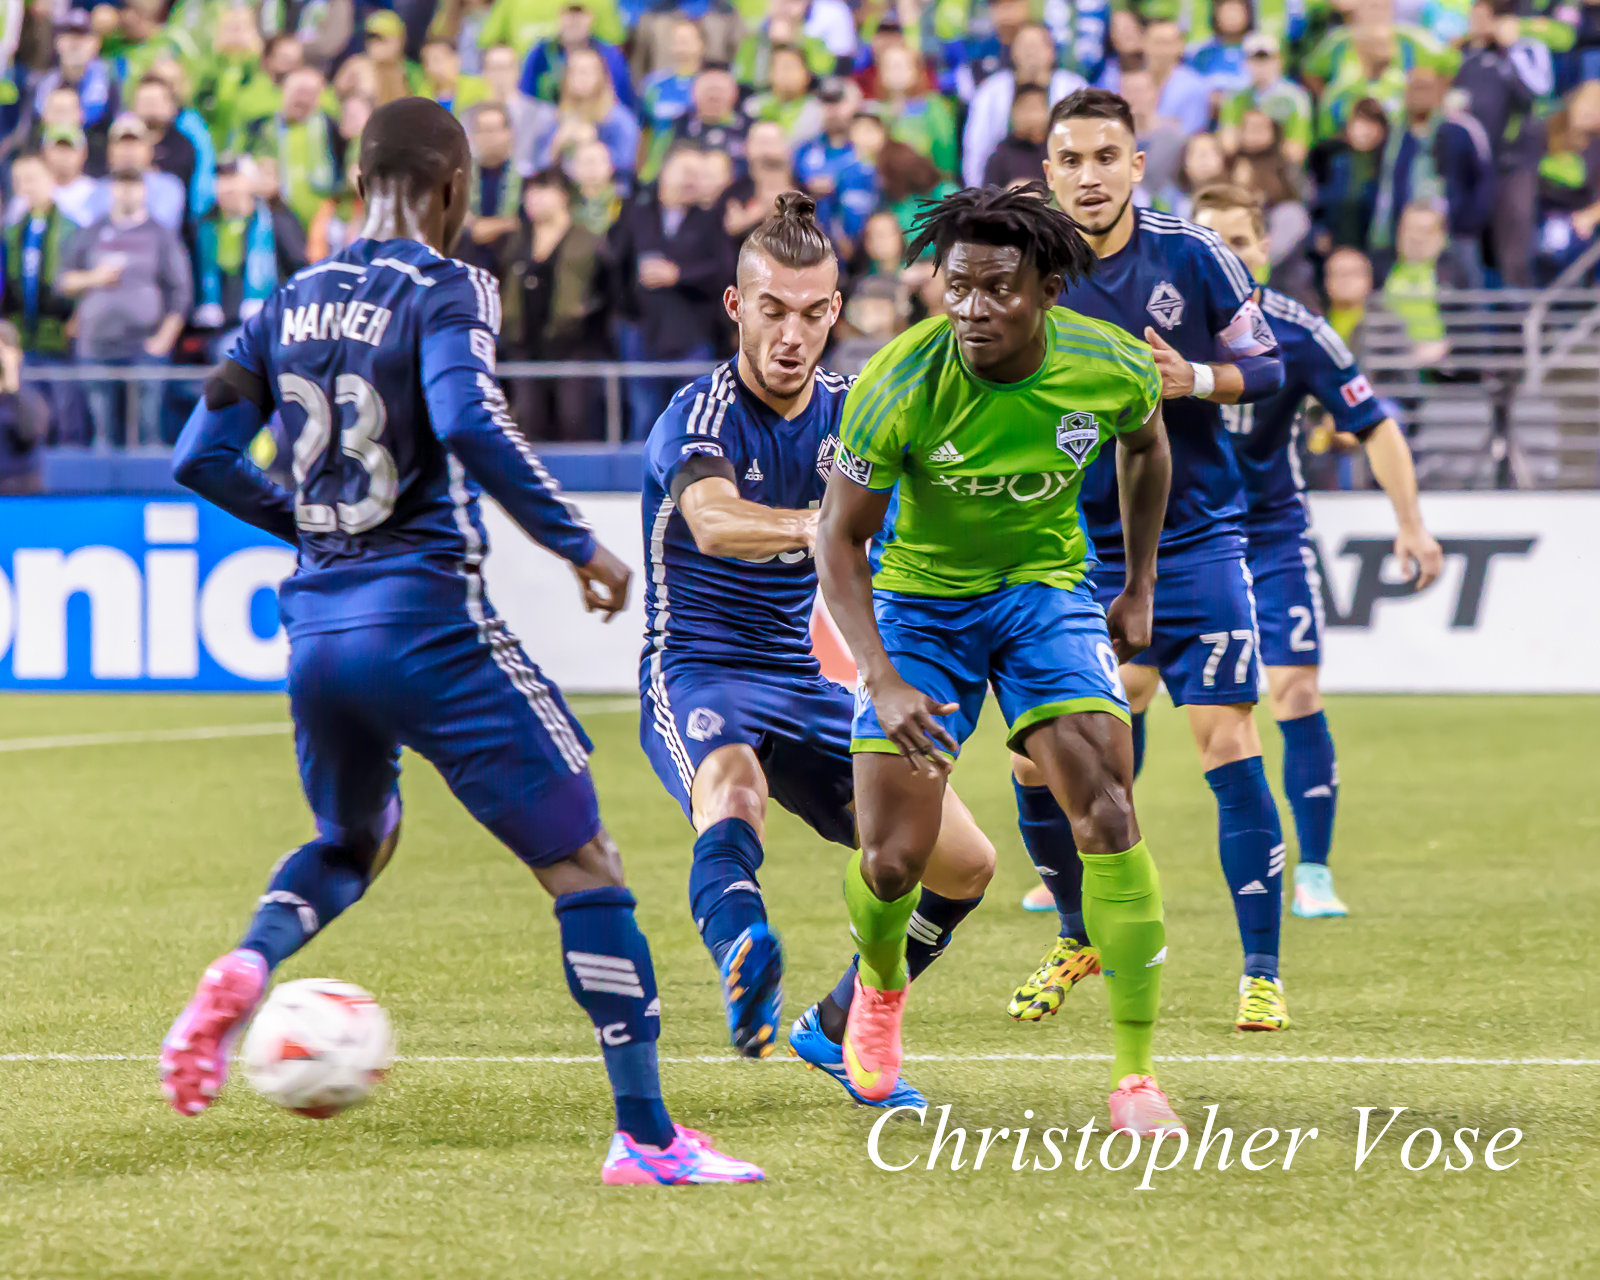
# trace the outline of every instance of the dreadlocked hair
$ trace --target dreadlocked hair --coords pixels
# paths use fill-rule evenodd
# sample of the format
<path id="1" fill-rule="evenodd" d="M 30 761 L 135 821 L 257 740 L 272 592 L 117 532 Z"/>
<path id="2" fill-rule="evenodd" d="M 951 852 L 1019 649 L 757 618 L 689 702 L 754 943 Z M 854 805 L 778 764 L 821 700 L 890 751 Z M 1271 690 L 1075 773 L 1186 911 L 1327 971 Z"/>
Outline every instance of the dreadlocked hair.
<path id="1" fill-rule="evenodd" d="M 1018 248 L 1024 261 L 1034 267 L 1042 278 L 1059 274 L 1069 285 L 1088 278 L 1097 260 L 1073 218 L 1049 203 L 1049 193 L 1041 182 L 1033 182 L 1013 188 L 967 188 L 938 201 L 923 201 L 912 227 L 913 237 L 904 254 L 907 265 L 917 262 L 931 247 L 935 269 L 942 266 L 951 248 L 959 242 Z"/>

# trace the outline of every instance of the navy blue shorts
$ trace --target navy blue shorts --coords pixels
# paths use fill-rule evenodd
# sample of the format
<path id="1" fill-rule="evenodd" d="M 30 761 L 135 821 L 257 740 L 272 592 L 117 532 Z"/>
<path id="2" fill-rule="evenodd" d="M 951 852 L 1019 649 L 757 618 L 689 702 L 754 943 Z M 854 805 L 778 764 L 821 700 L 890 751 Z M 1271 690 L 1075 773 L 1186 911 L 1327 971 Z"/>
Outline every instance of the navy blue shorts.
<path id="1" fill-rule="evenodd" d="M 1258 699 L 1260 674 L 1259 641 L 1251 575 L 1242 547 L 1237 554 L 1192 564 L 1159 564 L 1154 603 L 1153 639 L 1151 646 L 1133 660 L 1135 664 L 1157 668 L 1175 706 L 1254 704 Z M 1094 575 L 1096 598 L 1107 608 L 1124 587 L 1121 564 L 1099 566 Z"/>
<path id="2" fill-rule="evenodd" d="M 1320 577 L 1315 550 L 1307 534 L 1296 532 L 1250 534 L 1246 561 L 1252 574 L 1260 634 L 1260 657 L 1265 666 L 1319 666 L 1324 617 Z"/>
<path id="3" fill-rule="evenodd" d="M 800 675 L 753 668 L 738 669 L 697 659 L 654 655 L 641 665 L 641 745 L 662 783 L 690 817 L 692 781 L 702 761 L 719 747 L 741 743 L 753 748 L 763 768 L 771 798 L 831 841 L 855 848 L 854 789 L 850 747 L 854 694 L 846 687 L 817 674 Z"/>
<path id="4" fill-rule="evenodd" d="M 483 625 L 388 625 L 292 638 L 287 680 L 303 789 L 325 840 L 380 839 L 392 824 L 402 745 L 429 759 L 470 813 L 531 867 L 546 866 L 572 854 L 600 833 L 598 805 L 587 762 L 592 745 L 554 686 L 546 680 L 499 618 L 490 614 Z"/>
<path id="5" fill-rule="evenodd" d="M 1106 712 L 1128 722 L 1129 714 L 1103 612 L 1084 583 L 1071 591 L 1034 581 L 975 597 L 947 598 L 909 596 L 887 591 L 874 591 L 875 613 L 884 648 L 902 679 L 938 702 L 958 704 L 959 711 L 939 721 L 960 745 L 974 732 L 990 685 L 1011 732 L 1008 740 L 1015 750 L 1030 727 L 1062 715 L 1088 711 Z M 896 753 L 900 749 L 886 738 L 868 697 L 858 698 L 851 749 L 860 752 Z"/>

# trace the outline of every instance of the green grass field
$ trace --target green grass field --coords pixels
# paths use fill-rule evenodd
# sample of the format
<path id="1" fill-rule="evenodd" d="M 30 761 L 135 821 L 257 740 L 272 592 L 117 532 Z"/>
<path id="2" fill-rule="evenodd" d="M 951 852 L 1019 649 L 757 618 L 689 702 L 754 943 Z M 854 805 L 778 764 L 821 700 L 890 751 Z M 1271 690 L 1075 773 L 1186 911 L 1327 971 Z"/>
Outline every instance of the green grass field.
<path id="1" fill-rule="evenodd" d="M 907 1074 L 968 1131 L 967 1168 L 882 1173 L 866 1154 L 872 1114 L 790 1059 L 749 1064 L 726 1050 L 713 973 L 686 912 L 689 829 L 638 751 L 636 717 L 611 700 L 584 709 L 606 818 L 623 849 L 662 983 L 664 1080 L 675 1114 L 768 1170 L 765 1186 L 606 1190 L 597 1178 L 611 1114 L 589 1024 L 565 992 L 550 907 L 530 876 L 459 809 L 428 766 L 408 760 L 401 852 L 367 898 L 285 968 L 283 977 L 334 975 L 370 988 L 392 1013 L 404 1060 L 369 1106 L 324 1124 L 281 1115 L 237 1080 L 208 1115 L 180 1121 L 160 1099 L 152 1055 L 205 963 L 234 942 L 275 858 L 310 834 L 287 735 L 20 748 L 17 739 L 282 721 L 280 698 L 9 698 L 0 702 L 5 811 L 0 820 L 0 1055 L 0 1277 L 170 1277 L 1009 1276 L 1503 1278 L 1600 1275 L 1600 1000 L 1592 976 L 1600 905 L 1599 699 L 1340 698 L 1331 703 L 1343 783 L 1335 863 L 1349 921 L 1285 921 L 1285 973 L 1297 1026 L 1282 1035 L 1242 1037 L 1231 1030 L 1239 947 L 1215 851 L 1215 814 L 1182 719 L 1164 705 L 1152 714 L 1150 760 L 1136 798 L 1164 879 L 1170 948 L 1158 1047 L 1166 1089 L 1196 1131 L 1211 1104 L 1234 1131 L 1317 1127 L 1289 1171 L 1184 1166 L 1135 1191 L 1143 1168 L 1074 1170 L 1075 1135 L 1060 1170 L 1012 1172 L 1010 1140 L 970 1168 L 977 1128 L 1105 1125 L 1106 1063 L 1076 1058 L 1106 1052 L 1104 992 L 1091 980 L 1044 1025 L 1013 1025 L 1003 1004 L 1048 944 L 1054 921 L 1017 910 L 1032 873 L 1021 849 L 996 717 L 989 717 L 959 765 L 956 784 L 1001 851 L 991 896 L 916 990 L 906 1024 Z M 789 1017 L 829 987 L 849 953 L 838 884 L 844 855 L 781 814 L 769 826 L 766 896 L 789 951 Z M 1420 1126 L 1481 1129 L 1471 1170 L 1402 1169 L 1398 1139 Z M 1358 1106 L 1409 1108 L 1359 1171 L 1354 1169 Z M 892 1122 L 880 1150 L 896 1165 L 926 1151 L 932 1127 Z M 1503 1173 L 1483 1167 L 1483 1142 L 1506 1127 L 1523 1133 Z M 1274 778 L 1278 735 L 1263 723 Z"/>

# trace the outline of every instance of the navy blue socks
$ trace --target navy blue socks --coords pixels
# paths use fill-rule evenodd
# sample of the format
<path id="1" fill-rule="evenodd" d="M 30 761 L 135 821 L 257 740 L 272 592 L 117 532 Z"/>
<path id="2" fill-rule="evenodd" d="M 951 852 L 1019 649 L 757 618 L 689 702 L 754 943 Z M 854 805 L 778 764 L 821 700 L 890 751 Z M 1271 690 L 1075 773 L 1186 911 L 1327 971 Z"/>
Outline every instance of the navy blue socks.
<path id="1" fill-rule="evenodd" d="M 1068 819 L 1047 786 L 1026 786 L 1013 778 L 1018 808 L 1018 822 L 1025 848 L 1044 882 L 1055 896 L 1060 924 L 1060 936 L 1074 938 L 1081 942 L 1088 941 L 1082 914 L 1082 889 L 1083 867 Z"/>
<path id="2" fill-rule="evenodd" d="M 1331 849 L 1338 790 L 1338 777 L 1334 746 L 1324 713 L 1319 711 L 1311 715 L 1278 722 L 1284 743 L 1283 784 L 1292 812 L 1298 837 L 1300 862 L 1326 864 Z"/>
<path id="3" fill-rule="evenodd" d="M 1285 862 L 1285 850 L 1279 818 L 1259 756 L 1225 764 L 1207 772 L 1205 776 L 1218 802 L 1220 861 L 1233 898 L 1248 975 L 1276 979 L 1278 966 L 1282 874 Z"/>
<path id="4" fill-rule="evenodd" d="M 318 838 L 285 855 L 275 868 L 247 931 L 238 946 L 262 955 L 271 971 L 304 946 L 321 928 L 361 898 L 367 886 L 369 858 L 347 846 Z"/>
<path id="5" fill-rule="evenodd" d="M 660 1005 L 648 943 L 634 920 L 635 897 L 624 887 L 603 887 L 560 895 L 554 905 L 560 933 L 564 969 L 572 996 L 591 1017 L 615 1098 L 617 1128 L 645 1145 L 665 1148 L 674 1142 L 674 1129 L 662 1099 L 657 1063 Z"/>
<path id="6" fill-rule="evenodd" d="M 754 828 L 743 819 L 727 818 L 706 829 L 695 842 L 689 881 L 691 910 L 701 937 L 719 968 L 726 951 L 746 928 L 767 918 L 756 875 L 763 860 L 763 849 Z"/>
<path id="7" fill-rule="evenodd" d="M 1133 752 L 1134 776 L 1136 780 L 1141 773 L 1144 760 L 1146 739 L 1145 732 L 1146 712 L 1131 712 L 1131 725 Z"/>

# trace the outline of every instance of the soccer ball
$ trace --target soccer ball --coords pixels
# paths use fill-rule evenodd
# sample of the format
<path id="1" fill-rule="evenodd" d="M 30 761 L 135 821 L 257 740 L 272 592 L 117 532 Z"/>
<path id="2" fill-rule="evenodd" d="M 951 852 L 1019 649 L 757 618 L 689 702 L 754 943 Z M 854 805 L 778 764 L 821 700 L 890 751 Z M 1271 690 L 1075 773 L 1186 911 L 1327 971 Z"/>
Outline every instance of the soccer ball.
<path id="1" fill-rule="evenodd" d="M 304 979 L 279 984 L 256 1015 L 245 1038 L 241 1055 L 246 1078 L 255 1090 L 270 1101 L 298 1115 L 323 1120 L 363 1102 L 386 1073 L 394 1058 L 394 1039 L 389 1017 L 368 992 L 354 984 L 328 979 Z"/>

